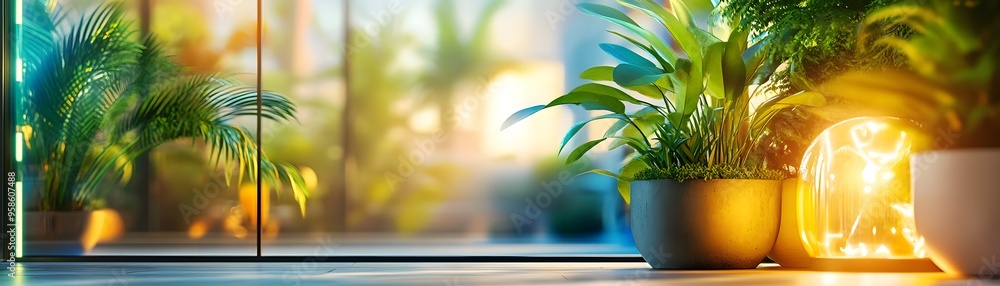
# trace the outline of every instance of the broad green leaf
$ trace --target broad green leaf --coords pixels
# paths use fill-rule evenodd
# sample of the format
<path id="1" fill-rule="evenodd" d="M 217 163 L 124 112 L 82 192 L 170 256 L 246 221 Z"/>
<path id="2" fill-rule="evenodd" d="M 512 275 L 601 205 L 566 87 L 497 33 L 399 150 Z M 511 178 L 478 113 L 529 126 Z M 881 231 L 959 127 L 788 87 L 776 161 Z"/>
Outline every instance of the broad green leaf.
<path id="1" fill-rule="evenodd" d="M 614 67 L 608 66 L 598 66 L 585 70 L 580 76 L 580 78 L 596 81 L 613 81 L 613 73 Z M 661 100 L 662 96 L 656 86 L 650 85 L 640 86 L 622 87 L 636 92 L 652 99 Z M 668 79 L 662 79 L 656 84 L 669 90 L 672 90 L 672 85 L 670 85 Z"/>
<path id="2" fill-rule="evenodd" d="M 667 119 L 670 124 L 674 126 L 682 126 L 682 120 L 684 120 L 685 115 L 679 112 L 672 112 L 667 114 Z"/>
<path id="3" fill-rule="evenodd" d="M 742 53 L 742 59 L 746 66 L 748 67 L 747 74 L 754 74 L 755 72 L 753 68 L 762 64 L 766 57 L 765 48 L 768 42 L 769 37 L 764 39 L 760 41 L 749 47 Z"/>
<path id="4" fill-rule="evenodd" d="M 701 49 L 696 38 L 688 29 L 689 26 L 685 24 L 662 6 L 649 0 L 617 0 L 621 4 L 642 11 L 655 19 L 667 28 L 671 35 L 678 43 L 687 55 L 690 60 L 700 67 L 701 57 Z"/>
<path id="5" fill-rule="evenodd" d="M 589 92 L 570 92 L 568 94 L 558 97 L 543 108 L 569 104 L 579 105 L 588 110 L 606 110 L 615 113 L 623 114 L 625 111 L 625 107 L 623 103 L 613 97 L 606 95 Z"/>
<path id="6" fill-rule="evenodd" d="M 655 83 L 655 87 L 658 87 L 664 91 L 664 93 L 668 92 L 672 92 L 674 91 L 674 87 L 672 82 L 670 81 L 669 77 L 662 77 L 656 82 Z M 662 97 L 661 95 L 657 94 L 656 98 L 658 98 L 658 99 Z"/>
<path id="7" fill-rule="evenodd" d="M 501 131 L 520 121 L 547 107 L 544 105 L 537 105 L 535 106 L 529 107 L 516 112 L 507 118 L 501 126 Z"/>
<path id="8" fill-rule="evenodd" d="M 649 46 L 641 43 L 631 37 L 625 35 L 613 30 L 606 30 L 610 33 L 620 37 L 631 43 L 636 46 L 641 48 L 656 59 L 657 61 L 664 70 L 672 70 L 671 64 L 663 57 L 656 50 Z M 669 53 L 675 56 L 672 50 L 667 50 L 663 53 Z"/>
<path id="9" fill-rule="evenodd" d="M 684 25 L 690 27 L 695 27 L 696 23 L 693 18 L 688 8 L 683 1 L 677 0 L 673 1 L 669 1 L 672 10 L 676 16 L 679 21 Z"/>
<path id="10" fill-rule="evenodd" d="M 626 93 L 625 92 L 613 87 L 601 84 L 595 83 L 587 83 L 589 84 L 584 84 L 572 90 L 572 91 L 577 92 L 588 92 L 610 96 L 614 98 L 624 102 L 628 102 L 634 104 L 640 104 L 645 103 Z"/>
<path id="11" fill-rule="evenodd" d="M 759 65 L 753 73 L 747 75 L 750 75 L 748 85 L 761 85 L 769 81 L 771 77 L 781 65 L 782 63 L 779 59 L 769 58 Z M 748 66 L 748 70 L 752 67 Z"/>
<path id="12" fill-rule="evenodd" d="M 578 176 L 589 174 L 594 173 L 592 174 L 597 174 L 617 179 L 621 178 L 616 174 L 606 170 L 600 169 L 593 169 L 595 170 L 590 170 L 577 175 Z"/>
<path id="13" fill-rule="evenodd" d="M 656 86 L 652 85 L 641 85 L 643 86 L 624 87 L 624 88 L 635 91 L 651 99 L 656 100 L 662 100 L 661 92 Z M 662 79 L 656 83 L 659 85 L 659 83 L 665 81 Z"/>
<path id="14" fill-rule="evenodd" d="M 669 74 L 669 78 L 674 86 L 675 102 L 675 107 L 677 111 L 683 113 L 678 126 L 683 125 L 686 120 L 696 109 L 701 96 L 701 91 L 702 84 L 690 85 L 691 79 L 690 75 L 692 64 L 686 59 L 679 59 L 676 64 L 676 69 L 674 73 Z"/>
<path id="15" fill-rule="evenodd" d="M 750 77 L 745 85 L 759 85 L 768 81 L 772 75 L 781 64 L 781 59 L 768 57 L 765 49 L 770 38 L 765 38 L 747 49 L 747 50 L 743 52 L 743 60 L 746 64 L 747 74 Z"/>
<path id="16" fill-rule="evenodd" d="M 667 59 L 671 62 L 676 60 L 677 56 L 670 52 L 670 47 L 665 44 L 657 35 L 641 27 L 624 13 L 613 8 L 603 5 L 588 3 L 578 3 L 577 8 L 585 13 L 603 18 L 627 29 L 647 41 L 660 56 Z"/>
<path id="17" fill-rule="evenodd" d="M 630 204 L 630 185 L 633 180 L 635 175 L 641 171 L 650 168 L 646 163 L 638 159 L 633 159 L 624 164 L 624 165 L 619 173 L 618 189 L 626 204 Z"/>
<path id="18" fill-rule="evenodd" d="M 610 66 L 596 66 L 586 70 L 580 74 L 579 78 L 584 79 L 596 81 L 613 81 L 613 73 L 614 67 Z"/>
<path id="19" fill-rule="evenodd" d="M 642 135 L 651 136 L 655 130 L 657 126 L 663 124 L 665 120 L 663 116 L 652 107 L 646 107 L 635 113 L 631 116 L 632 120 L 640 129 L 636 129 L 636 127 L 631 125 L 626 125 L 621 137 L 605 136 L 614 139 L 609 149 L 614 149 L 627 144 L 631 145 L 636 144 L 632 147 L 641 150 L 649 147 L 648 142 L 644 142 L 647 138 Z M 629 142 L 629 139 L 635 141 Z"/>
<path id="20" fill-rule="evenodd" d="M 743 52 L 746 48 L 746 40 L 747 32 L 734 31 L 727 42 L 722 57 L 722 68 L 724 84 L 724 90 L 727 101 L 734 101 L 741 95 L 746 87 L 747 78 L 746 75 L 746 66 L 743 60 Z"/>
<path id="21" fill-rule="evenodd" d="M 651 106 L 647 106 L 632 114 L 634 115 L 631 116 L 639 118 L 641 120 L 650 120 L 650 116 L 654 115 L 658 116 L 660 115 L 656 107 Z"/>
<path id="22" fill-rule="evenodd" d="M 614 81 L 619 85 L 625 87 L 639 86 L 646 85 L 650 85 L 656 82 L 661 78 L 667 75 L 662 70 L 628 64 L 620 64 L 614 69 L 613 73 Z"/>
<path id="23" fill-rule="evenodd" d="M 708 31 L 702 29 L 692 28 L 692 33 L 698 41 L 700 46 L 702 47 L 704 53 L 708 51 L 708 47 L 714 44 L 724 42 Z"/>
<path id="24" fill-rule="evenodd" d="M 708 25 L 710 20 L 711 15 L 716 7 L 712 0 L 678 0 L 682 2 L 686 9 L 691 16 L 694 22 L 698 25 Z"/>
<path id="25" fill-rule="evenodd" d="M 706 93 L 716 99 L 725 99 L 724 78 L 722 70 L 722 57 L 725 50 L 726 44 L 725 42 L 719 42 L 708 46 L 705 59 L 705 70 L 707 78 L 706 89 Z"/>
<path id="26" fill-rule="evenodd" d="M 582 144 L 575 149 L 571 152 L 567 159 L 566 164 L 570 164 L 577 161 L 586 153 L 597 145 L 606 140 L 606 138 L 600 138 L 602 139 L 593 140 Z"/>
<path id="27" fill-rule="evenodd" d="M 559 150 L 557 154 L 561 154 L 566 145 L 581 129 L 591 122 L 598 120 L 607 119 L 620 119 L 616 124 L 619 122 L 627 122 L 622 118 L 625 116 L 618 114 L 608 114 L 604 115 L 598 116 L 577 124 L 570 128 L 570 130 L 566 133 L 560 146 Z"/>
<path id="28" fill-rule="evenodd" d="M 688 28 L 696 29 L 696 27 L 685 25 L 672 14 L 660 5 L 650 0 L 618 0 L 618 2 L 626 6 L 641 10 L 661 23 L 670 33 L 672 37 L 680 46 L 687 56 L 692 66 L 688 80 L 685 82 L 688 86 L 684 88 L 685 92 L 683 94 L 687 97 L 691 97 L 700 96 L 704 89 L 703 76 L 703 64 L 702 49 L 698 41 Z"/>
<path id="29" fill-rule="evenodd" d="M 625 120 L 620 120 L 611 125 L 606 132 L 605 131 L 604 137 L 609 137 L 614 136 L 625 127 L 629 126 L 629 122 Z"/>
<path id="30" fill-rule="evenodd" d="M 614 44 L 605 43 L 598 46 L 608 54 L 622 62 L 625 63 L 638 66 L 656 69 L 659 69 L 654 63 L 625 47 Z"/>
<path id="31" fill-rule="evenodd" d="M 624 13 L 614 8 L 607 6 L 598 4 L 586 3 L 580 3 L 576 6 L 583 12 L 604 18 L 613 22 L 638 27 L 639 25 Z"/>
<path id="32" fill-rule="evenodd" d="M 647 152 L 650 148 L 647 143 L 642 142 L 645 140 L 638 139 L 635 137 L 631 137 L 627 136 L 611 136 L 606 138 L 613 139 L 612 144 L 611 143 L 608 150 L 614 150 L 620 147 L 625 145 L 629 146 L 638 151 L 643 153 Z"/>

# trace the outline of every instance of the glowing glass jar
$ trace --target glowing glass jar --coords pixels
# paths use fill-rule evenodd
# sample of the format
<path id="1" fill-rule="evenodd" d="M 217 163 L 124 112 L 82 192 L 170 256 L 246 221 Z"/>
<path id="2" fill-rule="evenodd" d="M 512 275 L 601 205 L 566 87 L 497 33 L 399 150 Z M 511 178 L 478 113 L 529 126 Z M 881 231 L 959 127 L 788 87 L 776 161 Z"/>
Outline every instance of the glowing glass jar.
<path id="1" fill-rule="evenodd" d="M 889 117 L 865 117 L 852 119 L 833 125 L 816 138 L 804 155 L 800 170 L 798 221 L 804 246 L 809 254 L 818 261 L 829 260 L 843 265 L 824 267 L 828 264 L 813 262 L 820 268 L 838 268 L 829 270 L 840 270 L 877 271 L 887 265 L 880 262 L 914 260 L 933 266 L 924 256 L 923 238 L 916 232 L 913 215 L 910 181 L 909 157 L 910 153 L 928 149 L 930 139 L 907 122 Z M 919 267 L 910 265 L 897 270 L 912 270 Z M 877 263 L 858 264 L 858 260 L 869 260 Z"/>

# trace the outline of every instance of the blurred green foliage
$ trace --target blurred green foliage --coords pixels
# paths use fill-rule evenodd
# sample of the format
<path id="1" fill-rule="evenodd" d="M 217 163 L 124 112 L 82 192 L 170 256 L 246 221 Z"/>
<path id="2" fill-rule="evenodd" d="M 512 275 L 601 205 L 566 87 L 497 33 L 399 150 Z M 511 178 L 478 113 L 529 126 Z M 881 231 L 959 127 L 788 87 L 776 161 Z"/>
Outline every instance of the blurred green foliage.
<path id="1" fill-rule="evenodd" d="M 246 177 L 256 181 L 258 169 L 265 181 L 272 185 L 280 185 L 282 181 L 290 183 L 292 194 L 303 212 L 308 192 L 298 171 L 290 165 L 269 161 L 264 154 L 257 165 L 259 152 L 249 130 L 233 123 L 237 118 L 257 115 L 257 89 L 211 74 L 188 74 L 167 55 L 154 37 L 138 38 L 121 4 L 105 4 L 87 12 L 75 23 L 71 23 L 57 5 L 41 0 L 26 1 L 22 43 L 24 64 L 23 117 L 19 119 L 25 138 L 28 165 L 44 179 L 38 211 L 68 211 L 89 210 L 108 193 L 110 183 L 126 183 L 131 176 L 133 161 L 139 156 L 163 144 L 182 139 L 203 143 L 210 147 L 207 155 L 213 166 L 222 166 L 226 174 L 227 184 L 233 172 L 238 183 Z M 293 119 L 296 110 L 293 103 L 281 95 L 264 92 L 260 116 L 267 120 L 282 121 Z M 227 167 L 224 163 L 234 163 L 235 167 Z"/>

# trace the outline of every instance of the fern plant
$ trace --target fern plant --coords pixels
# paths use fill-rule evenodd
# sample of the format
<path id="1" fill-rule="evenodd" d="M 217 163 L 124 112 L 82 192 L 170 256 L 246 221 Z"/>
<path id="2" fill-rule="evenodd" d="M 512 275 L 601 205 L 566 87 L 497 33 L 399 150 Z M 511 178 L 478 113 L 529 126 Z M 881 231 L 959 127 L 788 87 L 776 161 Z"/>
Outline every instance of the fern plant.
<path id="1" fill-rule="evenodd" d="M 1000 11 L 1000 3 L 993 1 L 966 0 L 962 1 L 945 1 L 937 0 L 924 3 L 909 3 L 892 6 L 874 12 L 866 18 L 859 43 L 892 48 L 907 56 L 909 69 L 877 73 L 853 73 L 834 80 L 824 87 L 824 91 L 870 107 L 881 113 L 919 122 L 936 136 L 947 136 L 938 142 L 937 148 L 1000 148 L 1000 135 L 996 132 L 1000 122 L 1000 74 L 997 70 L 1000 65 L 1000 39 L 996 34 L 1000 29 L 1000 20 L 996 16 Z M 912 37 L 885 36 L 882 31 L 903 25 L 916 31 Z M 949 138 L 956 133 L 960 138 Z"/>
<path id="2" fill-rule="evenodd" d="M 258 152 L 253 135 L 232 121 L 240 116 L 257 116 L 257 89 L 215 75 L 185 74 L 183 67 L 174 64 L 151 36 L 138 41 L 121 4 L 104 4 L 87 13 L 77 23 L 67 23 L 65 13 L 41 0 L 25 1 L 22 53 L 24 60 L 23 117 L 19 119 L 25 142 L 27 163 L 43 178 L 37 209 L 41 211 L 71 211 L 88 210 L 109 191 L 109 183 L 127 181 L 132 171 L 132 162 L 140 155 L 162 144 L 180 139 L 200 140 L 211 147 L 211 160 L 216 167 L 232 161 L 237 168 L 225 168 L 227 180 L 235 170 L 239 182 L 246 176 L 256 181 Z M 262 156 L 259 167 L 263 178 L 270 185 L 279 185 L 282 181 L 290 183 L 294 199 L 298 201 L 303 212 L 308 191 L 300 174 L 290 165 L 274 163 Z M 266 92 L 262 94 L 260 116 L 269 120 L 293 120 L 295 105 L 282 95 Z"/>
<path id="3" fill-rule="evenodd" d="M 570 152 L 566 162 L 574 162 L 602 142 L 609 140 L 611 149 L 627 146 L 635 150 L 618 173 L 600 170 L 594 172 L 618 178 L 619 191 L 628 203 L 630 182 L 640 173 L 647 174 L 637 179 L 733 179 L 737 178 L 778 179 L 780 173 L 766 170 L 753 156 L 758 143 L 768 134 L 767 123 L 783 109 L 804 104 L 811 105 L 822 104 L 823 97 L 815 93 L 786 94 L 768 98 L 764 90 L 751 87 L 768 81 L 778 64 L 766 58 L 763 48 L 767 42 L 753 42 L 745 29 L 732 31 L 716 22 L 713 28 L 700 28 L 683 1 L 671 1 L 671 11 L 650 0 L 619 0 L 620 4 L 648 15 L 664 26 L 679 47 L 677 52 L 654 33 L 644 28 L 624 13 L 612 7 L 585 3 L 577 4 L 580 11 L 602 18 L 628 31 L 631 35 L 615 31 L 611 33 L 628 41 L 635 49 L 613 44 L 601 44 L 600 48 L 622 63 L 615 66 L 600 66 L 586 70 L 580 78 L 596 81 L 582 85 L 546 104 L 529 107 L 515 113 L 503 124 L 505 128 L 541 110 L 562 105 L 578 105 L 585 109 L 607 113 L 571 127 L 563 141 L 563 146 L 587 124 L 599 120 L 615 121 L 602 138 L 584 143 Z M 752 99 L 762 99 L 763 103 L 754 105 Z M 626 105 L 635 107 L 636 111 L 629 111 Z M 633 94 L 643 95 L 643 99 L 635 98 Z M 607 85 L 599 82 L 610 82 L 617 86 Z M 709 31 L 722 31 L 717 35 Z"/>
<path id="4" fill-rule="evenodd" d="M 814 90 L 820 85 L 842 74 L 857 71 L 880 71 L 905 66 L 905 56 L 886 47 L 871 49 L 860 48 L 856 43 L 859 27 L 868 13 L 904 0 L 805 0 L 725 0 L 719 12 L 725 20 L 751 30 L 752 36 L 764 38 L 768 41 L 767 57 L 783 62 L 785 67 L 775 72 L 769 87 L 780 93 L 796 93 L 805 90 Z M 807 148 L 822 130 L 845 118 L 841 116 L 854 112 L 825 112 L 833 109 L 816 110 L 808 108 L 797 108 L 793 111 L 781 114 L 772 121 L 769 128 L 776 131 L 764 143 L 766 164 L 777 165 L 792 177 L 795 173 Z M 902 35 L 908 33 L 908 28 L 882 30 L 885 34 Z M 846 106 L 846 110 L 858 110 Z M 842 105 L 839 101 L 833 105 Z"/>
<path id="5" fill-rule="evenodd" d="M 726 0 L 721 13 L 727 20 L 752 30 L 754 35 L 769 38 L 768 57 L 773 57 L 788 62 L 788 68 L 778 72 L 776 82 L 787 88 L 802 90 L 814 85 L 818 85 L 843 73 L 861 70 L 881 70 L 902 67 L 905 63 L 905 58 L 900 54 L 886 48 L 866 49 L 859 49 L 855 43 L 858 33 L 858 28 L 869 13 L 904 0 L 859 0 L 837 1 L 820 0 L 816 1 L 788 0 Z M 881 31 L 890 34 L 906 34 L 905 28 Z"/>

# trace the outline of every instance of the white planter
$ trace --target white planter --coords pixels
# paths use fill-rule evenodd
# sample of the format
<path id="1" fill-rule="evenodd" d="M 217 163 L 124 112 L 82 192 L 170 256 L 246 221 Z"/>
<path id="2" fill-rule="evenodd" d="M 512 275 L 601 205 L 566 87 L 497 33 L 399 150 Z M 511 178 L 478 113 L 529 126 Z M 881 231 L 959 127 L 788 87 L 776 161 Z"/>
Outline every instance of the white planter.
<path id="1" fill-rule="evenodd" d="M 986 279 L 1000 278 L 1000 271 L 996 262 L 1000 260 L 1000 149 L 971 149 L 965 150 L 924 152 L 914 155 L 911 161 L 912 184 L 914 193 L 914 205 L 915 221 L 918 231 L 925 239 L 929 257 L 943 270 L 949 273 L 966 275 Z"/>

